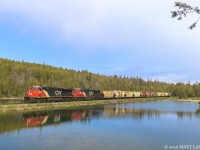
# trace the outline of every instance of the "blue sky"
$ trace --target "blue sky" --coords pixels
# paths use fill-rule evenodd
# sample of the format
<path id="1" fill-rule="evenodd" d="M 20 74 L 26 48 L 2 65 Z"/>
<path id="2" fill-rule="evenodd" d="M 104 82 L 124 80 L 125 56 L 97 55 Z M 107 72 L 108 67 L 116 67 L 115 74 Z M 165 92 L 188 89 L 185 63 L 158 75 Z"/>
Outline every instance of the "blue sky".
<path id="1" fill-rule="evenodd" d="M 185 82 L 190 81 L 192 82 L 199 81 L 200 73 L 200 47 L 199 43 L 200 39 L 200 26 L 192 30 L 187 30 L 188 26 L 198 17 L 192 15 L 181 21 L 177 21 L 176 19 L 172 19 L 170 11 L 175 10 L 174 5 L 174 0 L 150 0 L 123 0 L 51 0 L 0 0 L 0 57 L 15 60 L 23 60 L 28 62 L 43 63 L 60 67 L 78 70 L 87 70 L 94 73 L 98 73 L 108 75 L 137 76 L 146 79 L 155 79 L 166 82 Z M 187 2 L 193 5 L 199 5 L 198 0 L 191 1 L 192 3 L 188 0 Z"/>

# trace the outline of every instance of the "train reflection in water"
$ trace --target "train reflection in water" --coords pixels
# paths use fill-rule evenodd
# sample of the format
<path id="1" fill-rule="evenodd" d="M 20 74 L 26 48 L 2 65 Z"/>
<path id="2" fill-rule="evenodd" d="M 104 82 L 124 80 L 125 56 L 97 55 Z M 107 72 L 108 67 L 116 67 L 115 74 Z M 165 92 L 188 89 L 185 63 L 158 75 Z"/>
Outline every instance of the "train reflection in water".
<path id="1" fill-rule="evenodd" d="M 56 110 L 46 111 L 22 112 L 0 113 L 0 134 L 7 133 L 5 132 L 19 131 L 26 128 L 43 127 L 47 126 L 48 125 L 58 125 L 64 123 L 85 123 L 89 124 L 93 121 L 98 119 L 111 118 L 117 119 L 121 117 L 125 118 L 129 117 L 134 120 L 142 120 L 146 118 L 152 119 L 156 117 L 160 117 L 164 115 L 171 115 L 176 116 L 180 119 L 189 118 L 200 118 L 200 108 L 196 109 L 197 110 L 192 109 L 188 110 L 176 110 L 178 109 L 172 110 L 166 109 L 166 112 L 164 109 L 160 109 L 160 110 L 155 107 L 151 108 L 149 107 L 145 109 L 139 108 L 138 107 L 134 108 L 130 105 L 129 104 L 125 105 L 121 104 L 123 105 L 112 105 L 89 107 L 84 107 L 76 109 Z M 171 104 L 173 103 L 167 102 L 165 103 L 167 104 Z M 181 106 L 183 104 L 181 103 L 177 103 Z"/>
<path id="2" fill-rule="evenodd" d="M 58 124 L 62 122 L 73 121 L 75 121 L 82 120 L 88 116 L 88 112 L 90 111 L 84 110 L 55 110 L 57 111 L 43 112 L 35 112 L 23 114 L 23 119 L 25 124 L 29 127 L 33 127 L 46 125 L 53 124 Z"/>
<path id="3" fill-rule="evenodd" d="M 141 119 L 146 116 L 146 117 L 150 118 L 155 117 L 159 117 L 160 115 L 171 114 L 176 114 L 178 118 L 182 119 L 180 118 L 188 117 L 190 118 L 194 116 L 196 117 L 200 117 L 200 109 L 197 109 L 195 113 L 193 112 L 172 111 L 166 111 L 146 109 L 140 109 L 124 108 L 123 105 L 117 106 L 119 105 L 114 105 L 116 106 L 104 107 L 98 107 L 98 109 L 93 109 L 65 110 L 58 110 L 46 112 L 37 112 L 27 113 L 23 114 L 23 120 L 27 127 L 34 127 L 47 125 L 54 124 L 58 124 L 64 122 L 71 122 L 76 121 L 89 122 L 93 118 L 99 118 L 103 117 L 112 118 L 125 117 L 129 116 L 135 119 Z"/>

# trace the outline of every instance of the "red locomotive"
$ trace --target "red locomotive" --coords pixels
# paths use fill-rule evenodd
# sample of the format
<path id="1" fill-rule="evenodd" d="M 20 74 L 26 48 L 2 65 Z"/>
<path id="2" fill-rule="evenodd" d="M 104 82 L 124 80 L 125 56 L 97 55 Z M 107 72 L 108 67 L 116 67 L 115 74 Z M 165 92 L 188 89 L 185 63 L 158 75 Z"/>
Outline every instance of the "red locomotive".
<path id="1" fill-rule="evenodd" d="M 46 100 L 49 96 L 47 92 L 43 90 L 42 89 L 40 86 L 32 86 L 34 87 L 30 90 L 27 90 L 24 96 L 24 100 L 28 100 L 33 101 L 35 99 L 42 99 Z"/>

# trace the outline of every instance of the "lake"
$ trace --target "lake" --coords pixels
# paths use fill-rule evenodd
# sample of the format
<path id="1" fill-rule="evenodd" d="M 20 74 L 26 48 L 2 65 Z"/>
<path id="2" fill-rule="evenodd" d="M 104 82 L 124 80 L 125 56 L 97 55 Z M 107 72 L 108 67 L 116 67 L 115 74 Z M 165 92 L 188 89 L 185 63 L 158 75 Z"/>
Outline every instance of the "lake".
<path id="1" fill-rule="evenodd" d="M 0 148 L 3 150 L 154 150 L 177 149 L 196 149 L 200 150 L 200 109 L 198 103 L 167 101 L 156 101 L 152 102 L 146 102 L 126 104 L 121 104 L 97 106 L 82 107 L 71 109 L 61 110 L 22 112 L 8 112 L 0 113 Z"/>

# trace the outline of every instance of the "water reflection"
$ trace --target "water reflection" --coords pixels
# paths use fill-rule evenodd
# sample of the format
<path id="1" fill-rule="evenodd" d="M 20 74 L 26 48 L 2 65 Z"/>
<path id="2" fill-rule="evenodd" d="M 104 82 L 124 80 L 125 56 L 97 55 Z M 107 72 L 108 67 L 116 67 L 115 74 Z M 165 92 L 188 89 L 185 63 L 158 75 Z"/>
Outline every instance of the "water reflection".
<path id="1" fill-rule="evenodd" d="M 24 123 L 25 123 L 27 127 L 32 127 L 48 125 L 53 124 L 58 124 L 62 122 L 71 121 L 81 120 L 85 118 L 86 116 L 86 112 L 89 112 L 85 110 L 55 110 L 57 111 L 43 112 L 39 112 L 24 113 L 23 116 Z"/>
<path id="2" fill-rule="evenodd" d="M 0 116 L 0 134 L 17 130 L 19 131 L 20 130 L 26 128 L 44 127 L 48 125 L 58 125 L 65 122 L 71 123 L 75 121 L 84 122 L 89 122 L 93 120 L 93 119 L 104 118 L 117 118 L 115 119 L 122 117 L 126 118 L 128 117 L 132 119 L 138 120 L 142 120 L 144 118 L 152 119 L 153 118 L 158 118 L 163 115 L 174 115 L 178 117 L 178 119 L 191 118 L 193 117 L 200 118 L 200 106 L 198 109 L 191 111 L 175 111 L 159 110 L 155 108 L 153 109 L 146 109 L 142 107 L 138 108 L 130 108 L 125 105 L 121 104 L 123 105 L 112 105 L 93 107 L 85 107 L 77 109 L 58 110 L 30 112 L 1 113 Z"/>
<path id="3" fill-rule="evenodd" d="M 160 118 L 159 117 L 162 115 L 176 115 L 179 119 L 183 119 L 184 117 L 188 117 L 190 118 L 195 117 L 200 118 L 200 107 L 196 110 L 193 112 L 187 111 L 189 112 L 183 111 L 165 111 L 153 109 L 152 110 L 150 109 L 134 109 L 119 107 L 106 107 L 108 108 L 104 108 L 104 114 L 109 117 L 125 117 L 129 116 L 136 119 L 141 119 L 141 121 L 144 117 L 148 117 L 150 119 L 154 117 Z"/>

